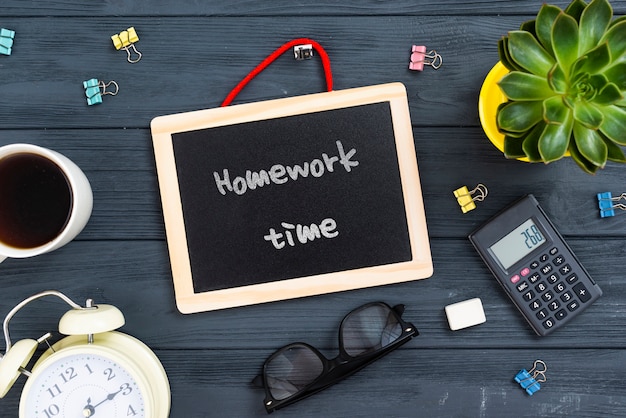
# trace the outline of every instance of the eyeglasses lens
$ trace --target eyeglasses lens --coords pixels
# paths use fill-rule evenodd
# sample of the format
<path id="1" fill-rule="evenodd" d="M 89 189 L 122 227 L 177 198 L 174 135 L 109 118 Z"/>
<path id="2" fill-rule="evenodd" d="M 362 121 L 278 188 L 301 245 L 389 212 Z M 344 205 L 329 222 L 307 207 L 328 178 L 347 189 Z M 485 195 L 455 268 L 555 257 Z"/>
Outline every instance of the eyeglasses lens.
<path id="1" fill-rule="evenodd" d="M 274 399 L 279 400 L 285 399 L 298 392 L 322 374 L 323 368 L 322 362 L 318 355 L 308 347 L 303 345 L 293 345 L 279 352 L 266 364 L 265 371 L 266 383 Z"/>
<path id="2" fill-rule="evenodd" d="M 347 316 L 343 322 L 341 332 L 343 343 L 343 347 L 347 354 L 353 357 L 383 348 L 399 339 L 402 334 L 402 327 L 395 315 L 387 306 L 381 305 L 373 305 L 354 312 Z"/>

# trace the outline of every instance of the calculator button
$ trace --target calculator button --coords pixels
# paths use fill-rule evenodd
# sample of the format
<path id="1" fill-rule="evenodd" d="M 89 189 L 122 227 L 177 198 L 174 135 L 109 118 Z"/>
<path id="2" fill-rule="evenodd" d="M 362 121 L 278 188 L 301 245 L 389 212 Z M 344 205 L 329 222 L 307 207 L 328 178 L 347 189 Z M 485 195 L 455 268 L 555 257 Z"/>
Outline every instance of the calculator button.
<path id="1" fill-rule="evenodd" d="M 544 262 L 548 261 L 549 257 L 547 254 L 542 254 L 544 255 L 541 255 L 539 259 L 541 261 L 539 262 Z"/>
<path id="2" fill-rule="evenodd" d="M 547 264 L 541 268 L 541 272 L 544 274 L 546 274 L 550 273 L 553 269 L 551 264 Z"/>
<path id="3" fill-rule="evenodd" d="M 572 269 L 570 265 L 568 264 L 566 264 L 560 268 L 559 271 L 560 271 L 562 275 L 566 275 L 570 273 L 571 273 Z"/>
<path id="4" fill-rule="evenodd" d="M 561 293 L 566 290 L 567 287 L 566 286 L 564 282 L 559 282 L 558 284 L 554 286 L 554 290 L 558 293 Z"/>
<path id="5" fill-rule="evenodd" d="M 548 312 L 546 309 L 542 309 L 536 313 L 536 317 L 540 320 L 546 319 L 548 316 Z"/>
<path id="6" fill-rule="evenodd" d="M 546 302 L 550 302 L 553 299 L 554 295 L 551 291 L 549 291 L 545 293 L 540 297 Z"/>
<path id="7" fill-rule="evenodd" d="M 520 276 L 516 274 L 517 275 L 512 276 L 510 279 L 511 283 L 515 284 L 518 283 L 521 278 Z"/>
<path id="8" fill-rule="evenodd" d="M 591 299 L 591 295 L 590 294 L 586 288 L 583 283 L 577 283 L 573 288 L 574 293 L 576 294 L 583 303 L 586 302 Z"/>
<path id="9" fill-rule="evenodd" d="M 527 292 L 523 295 L 523 298 L 528 301 L 530 301 L 535 297 L 535 293 L 531 290 Z"/>
<path id="10" fill-rule="evenodd" d="M 578 279 L 577 275 L 575 274 L 573 274 L 566 278 L 566 281 L 570 284 L 571 284 L 577 281 Z"/>
<path id="11" fill-rule="evenodd" d="M 529 284 L 525 281 L 516 286 L 518 292 L 522 292 L 527 290 L 529 288 Z"/>
<path id="12" fill-rule="evenodd" d="M 567 316 L 567 312 L 563 309 L 562 309 L 555 313 L 555 317 L 557 320 L 561 320 L 565 318 Z"/>
<path id="13" fill-rule="evenodd" d="M 550 275 L 549 275 L 547 279 L 549 283 L 550 282 L 552 284 L 556 283 L 559 279 L 559 278 L 558 274 L 554 273 Z"/>
<path id="14" fill-rule="evenodd" d="M 535 290 L 540 293 L 542 293 L 547 290 L 548 287 L 547 286 L 544 282 L 542 282 L 535 286 Z"/>
<path id="15" fill-rule="evenodd" d="M 556 265 L 562 265 L 565 260 L 563 256 L 556 256 L 558 257 L 554 258 L 553 263 Z"/>
<path id="16" fill-rule="evenodd" d="M 520 275 L 523 277 L 528 276 L 530 274 L 530 270 L 529 268 L 525 268 L 520 271 Z"/>
<path id="17" fill-rule="evenodd" d="M 528 278 L 529 281 L 534 284 L 535 283 L 541 278 L 540 274 L 535 272 L 530 276 Z"/>
<path id="18" fill-rule="evenodd" d="M 532 310 L 534 311 L 538 309 L 542 306 L 542 303 L 538 300 L 534 300 L 529 306 L 531 309 Z M 542 309 L 542 311 L 545 311 L 545 309 Z"/>
<path id="19" fill-rule="evenodd" d="M 573 294 L 569 291 L 568 291 L 564 293 L 560 296 L 560 298 L 562 301 L 567 303 L 568 302 L 573 299 Z"/>
<path id="20" fill-rule="evenodd" d="M 575 311 L 576 310 L 580 307 L 580 303 L 579 305 L 578 301 L 571 301 L 567 306 L 568 310 L 571 312 Z"/>
<path id="21" fill-rule="evenodd" d="M 552 301 L 548 304 L 549 309 L 552 311 L 554 311 L 561 307 L 561 305 L 556 299 Z"/>
<path id="22" fill-rule="evenodd" d="M 543 322 L 543 324 L 544 328 L 548 329 L 552 328 L 555 324 L 555 321 L 551 318 L 550 318 Z"/>
<path id="23" fill-rule="evenodd" d="M 538 261 L 534 261 L 530 263 L 530 268 L 533 269 L 537 269 L 539 267 L 539 263 Z"/>
<path id="24" fill-rule="evenodd" d="M 550 249 L 549 253 L 553 256 L 558 253 L 558 248 L 556 247 L 552 247 L 554 248 Z"/>

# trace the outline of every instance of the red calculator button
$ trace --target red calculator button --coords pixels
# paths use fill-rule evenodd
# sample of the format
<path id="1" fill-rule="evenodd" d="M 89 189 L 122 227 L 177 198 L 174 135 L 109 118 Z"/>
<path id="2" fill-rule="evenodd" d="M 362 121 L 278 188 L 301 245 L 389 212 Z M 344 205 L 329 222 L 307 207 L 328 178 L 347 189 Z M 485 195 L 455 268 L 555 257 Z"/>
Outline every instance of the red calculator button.
<path id="1" fill-rule="evenodd" d="M 521 277 L 520 276 L 516 274 L 517 275 L 512 276 L 510 279 L 511 283 L 515 284 L 520 281 Z"/>
<path id="2" fill-rule="evenodd" d="M 529 268 L 525 268 L 521 270 L 520 275 L 523 277 L 528 276 L 526 275 L 530 274 L 530 270 Z"/>

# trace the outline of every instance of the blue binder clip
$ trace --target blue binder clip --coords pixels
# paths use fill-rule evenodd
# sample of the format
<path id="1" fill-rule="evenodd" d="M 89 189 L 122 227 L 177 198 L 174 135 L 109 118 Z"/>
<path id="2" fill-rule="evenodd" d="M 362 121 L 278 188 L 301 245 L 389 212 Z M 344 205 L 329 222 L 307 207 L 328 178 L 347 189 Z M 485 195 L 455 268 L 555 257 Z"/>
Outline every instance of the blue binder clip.
<path id="1" fill-rule="evenodd" d="M 605 192 L 599 193 L 597 195 L 600 217 L 602 218 L 615 216 L 615 209 L 626 210 L 626 203 L 620 203 L 622 199 L 626 202 L 626 193 L 623 193 L 619 196 L 613 197 L 611 192 Z"/>
<path id="2" fill-rule="evenodd" d="M 109 83 L 105 83 L 94 78 L 83 82 L 83 86 L 85 90 L 85 94 L 87 98 L 87 104 L 89 105 L 102 104 L 102 95 L 111 95 L 115 96 L 118 92 L 119 88 L 118 84 L 114 81 L 110 81 Z M 111 85 L 115 85 L 115 91 L 109 91 L 105 90 Z"/>
<path id="3" fill-rule="evenodd" d="M 13 43 L 15 32 L 11 30 L 0 28 L 0 54 L 7 55 L 11 55 Z"/>
<path id="4" fill-rule="evenodd" d="M 531 396 L 542 388 L 540 384 L 547 380 L 545 373 L 547 369 L 547 365 L 541 360 L 536 360 L 533 365 L 533 367 L 529 372 L 525 369 L 520 370 L 514 377 L 515 382 L 519 383 L 522 388 Z"/>

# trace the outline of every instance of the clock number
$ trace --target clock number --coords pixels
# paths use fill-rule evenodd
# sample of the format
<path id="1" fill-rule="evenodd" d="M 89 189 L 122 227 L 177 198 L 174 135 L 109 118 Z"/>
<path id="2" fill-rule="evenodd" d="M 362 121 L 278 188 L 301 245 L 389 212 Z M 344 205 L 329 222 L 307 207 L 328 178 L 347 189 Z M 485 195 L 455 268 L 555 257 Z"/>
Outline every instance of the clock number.
<path id="1" fill-rule="evenodd" d="M 55 404 L 53 404 L 43 411 L 47 418 L 50 418 L 55 416 L 59 414 L 60 412 L 60 408 Z"/>
<path id="2" fill-rule="evenodd" d="M 107 375 L 107 381 L 109 381 L 115 378 L 116 376 L 111 368 L 108 368 L 104 370 L 104 375 Z"/>
<path id="3" fill-rule="evenodd" d="M 125 383 L 120 386 L 120 390 L 122 395 L 129 395 L 132 391 L 132 389 L 128 383 Z"/>
<path id="4" fill-rule="evenodd" d="M 127 416 L 136 416 L 137 414 L 136 412 L 130 404 L 127 411 Z"/>
<path id="5" fill-rule="evenodd" d="M 89 374 L 93 374 L 93 372 L 89 365 L 90 364 L 85 364 L 84 368 L 85 367 L 88 370 Z"/>
<path id="6" fill-rule="evenodd" d="M 46 390 L 48 391 L 48 392 L 52 398 L 53 398 L 61 394 L 62 392 L 58 385 L 59 384 L 55 384 Z"/>
<path id="7" fill-rule="evenodd" d="M 74 378 L 77 377 L 77 373 L 76 373 L 74 368 L 73 367 L 69 367 L 64 373 L 59 374 L 59 376 L 63 379 L 63 383 L 67 383 L 68 382 Z"/>

